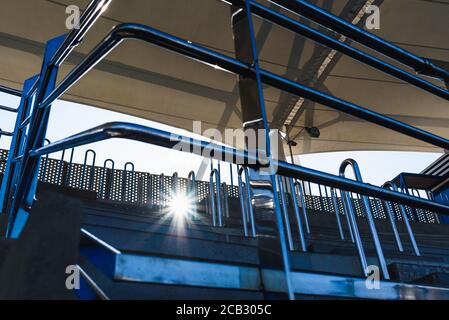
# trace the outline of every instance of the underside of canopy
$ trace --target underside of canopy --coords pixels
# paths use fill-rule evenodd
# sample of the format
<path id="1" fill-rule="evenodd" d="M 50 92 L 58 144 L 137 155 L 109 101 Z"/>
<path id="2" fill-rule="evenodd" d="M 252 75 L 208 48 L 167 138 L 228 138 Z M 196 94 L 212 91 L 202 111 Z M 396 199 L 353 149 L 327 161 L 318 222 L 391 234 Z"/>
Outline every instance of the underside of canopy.
<path id="1" fill-rule="evenodd" d="M 64 95 L 62 99 L 136 116 L 192 131 L 192 121 L 202 121 L 203 130 L 210 128 L 242 128 L 240 97 L 236 76 L 172 53 L 160 48 L 136 41 L 129 41 L 124 43 Z M 444 137 L 449 137 L 449 105 L 446 101 L 371 68 L 273 24 L 255 17 L 256 36 L 262 68 Z M 301 98 L 287 94 L 267 86 L 264 91 L 269 120 L 273 128 L 284 129 L 286 124 L 297 145 L 294 149 L 295 154 L 337 151 L 364 150 L 439 151 L 436 147 Z M 113 0 L 110 6 L 63 66 L 60 73 L 61 80 L 115 25 L 124 22 L 141 23 L 234 57 L 234 46 L 229 5 L 216 0 Z M 65 32 L 66 5 L 75 4 L 82 8 L 87 7 L 89 0 L 3 0 L 0 15 L 0 84 L 20 90 L 24 80 L 40 71 L 45 42 Z M 441 62 L 449 61 L 449 39 L 446 33 L 449 10 L 449 1 L 401 0 L 380 0 L 372 2 L 380 7 L 380 30 L 372 30 L 375 34 L 401 46 L 415 54 Z M 356 17 L 367 0 L 318 0 L 316 4 L 351 22 L 357 23 Z M 260 1 L 264 5 L 317 28 L 314 24 L 268 2 Z M 318 127 L 321 133 L 320 138 L 310 138 L 303 127 Z M 360 49 L 369 50 L 351 42 L 347 42 Z M 441 86 L 440 82 L 429 80 Z"/>

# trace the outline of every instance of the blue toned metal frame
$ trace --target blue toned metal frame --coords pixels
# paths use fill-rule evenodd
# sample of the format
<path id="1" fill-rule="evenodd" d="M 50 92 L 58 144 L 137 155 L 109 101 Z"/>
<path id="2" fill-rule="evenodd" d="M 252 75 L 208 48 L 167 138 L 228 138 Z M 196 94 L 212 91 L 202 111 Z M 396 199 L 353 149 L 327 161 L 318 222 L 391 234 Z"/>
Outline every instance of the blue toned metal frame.
<path id="1" fill-rule="evenodd" d="M 448 91 L 421 78 L 373 56 L 351 46 L 304 24 L 281 13 L 272 10 L 254 1 L 248 1 L 254 14 L 264 19 L 272 22 L 290 31 L 303 36 L 321 44 L 329 48 L 340 52 L 356 60 L 366 64 L 374 68 L 436 95 L 444 99 L 449 100 L 449 91 Z M 241 7 L 245 7 L 245 1 L 241 0 L 227 0 L 225 1 Z"/>
<path id="2" fill-rule="evenodd" d="M 17 175 L 15 174 L 19 168 L 19 163 L 15 159 L 22 155 L 22 147 L 25 141 L 25 135 L 24 128 L 22 125 L 23 121 L 27 118 L 30 112 L 30 101 L 34 93 L 35 85 L 39 77 L 35 76 L 25 81 L 23 88 L 23 94 L 17 111 L 17 115 L 14 132 L 9 150 L 9 153 L 0 190 L 0 212 L 4 214 L 7 208 L 6 201 L 11 195 L 14 184 L 17 182 Z"/>
<path id="3" fill-rule="evenodd" d="M 447 83 L 449 82 L 449 72 L 443 68 L 436 65 L 430 60 L 413 54 L 398 46 L 360 28 L 345 20 L 305 0 L 268 0 L 271 2 L 285 8 L 290 11 L 300 15 L 325 27 L 335 31 L 371 49 L 414 69 L 416 72 L 427 76 L 439 78 Z"/>
<path id="4" fill-rule="evenodd" d="M 368 221 L 368 225 L 373 239 L 374 245 L 381 269 L 385 279 L 389 280 L 390 278 L 386 262 L 378 234 L 375 224 L 368 197 L 366 196 L 362 196 L 362 200 L 365 207 L 366 217 Z M 354 174 L 356 180 L 360 182 L 364 182 L 363 181 L 359 167 L 356 161 L 352 159 L 347 159 L 341 164 L 339 172 L 341 176 L 345 177 L 345 171 L 348 166 L 352 167 Z M 352 202 L 349 200 L 348 206 L 352 206 Z M 357 223 L 354 219 L 354 228 Z"/>
<path id="5" fill-rule="evenodd" d="M 104 8 L 110 3 L 110 0 L 92 0 L 84 12 L 80 20 L 80 28 L 72 30 L 68 35 L 63 35 L 51 40 L 47 43 L 44 55 L 44 59 L 36 89 L 36 96 L 33 102 L 33 112 L 31 116 L 27 121 L 29 126 L 28 132 L 28 136 L 20 162 L 20 170 L 14 173 L 13 179 L 17 181 L 17 186 L 14 191 L 14 194 L 8 197 L 9 203 L 7 210 L 8 216 L 7 237 L 15 238 L 19 236 L 26 222 L 34 200 L 34 196 L 37 186 L 40 157 L 30 157 L 30 151 L 43 146 L 49 119 L 50 105 L 45 108 L 40 107 L 42 101 L 47 98 L 55 86 L 57 76 L 59 67 L 73 50 L 82 40 L 84 36 L 102 13 Z"/>

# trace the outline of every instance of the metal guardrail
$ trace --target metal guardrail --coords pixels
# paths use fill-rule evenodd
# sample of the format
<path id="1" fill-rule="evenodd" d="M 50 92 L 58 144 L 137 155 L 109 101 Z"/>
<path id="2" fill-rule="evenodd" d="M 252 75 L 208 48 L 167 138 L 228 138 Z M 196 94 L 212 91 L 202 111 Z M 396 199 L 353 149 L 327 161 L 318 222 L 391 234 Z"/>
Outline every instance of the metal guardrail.
<path id="1" fill-rule="evenodd" d="M 393 191 L 295 165 L 271 159 L 269 146 L 266 160 L 259 158 L 251 153 L 213 144 L 205 141 L 182 137 L 173 138 L 169 132 L 127 123 L 109 123 L 46 146 L 44 142 L 51 104 L 61 96 L 113 50 L 125 40 L 135 39 L 147 42 L 209 65 L 214 65 L 230 72 L 256 81 L 264 127 L 268 129 L 262 83 L 392 130 L 445 149 L 449 149 L 449 140 L 349 102 L 316 90 L 262 69 L 259 65 L 252 16 L 258 10 L 272 15 L 266 19 L 300 33 L 298 25 L 268 9 L 255 8 L 255 1 L 247 0 L 239 4 L 247 15 L 250 38 L 247 50 L 252 50 L 252 63 L 246 63 L 147 26 L 136 24 L 121 24 L 115 27 L 97 47 L 56 86 L 59 66 L 81 40 L 110 1 L 93 0 L 84 12 L 81 20 L 82 24 L 80 29 L 52 40 L 47 45 L 42 69 L 37 87 L 30 120 L 20 123 L 20 128 L 30 125 L 24 149 L 16 155 L 18 146 L 14 146 L 14 161 L 21 162 L 14 172 L 12 193 L 8 191 L 8 207 L 9 223 L 7 233 L 8 237 L 17 237 L 25 224 L 28 212 L 32 205 L 36 188 L 41 157 L 51 153 L 113 138 L 125 138 L 169 148 L 181 142 L 190 141 L 194 152 L 201 156 L 205 147 L 216 155 L 226 155 L 218 160 L 247 166 L 256 169 L 263 163 L 268 163 L 278 168 L 278 178 L 271 177 L 271 183 L 278 185 L 282 200 L 281 204 L 278 195 L 274 195 L 274 212 L 278 228 L 284 272 L 289 298 L 294 298 L 285 239 L 286 230 L 289 249 L 294 249 L 288 214 L 286 194 L 282 179 L 295 179 L 342 190 L 343 203 L 350 219 L 356 243 L 361 251 L 361 261 L 363 251 L 357 230 L 357 224 L 352 209 L 352 200 L 348 192 L 360 194 L 362 200 L 384 276 L 388 277 L 372 216 L 369 196 L 420 209 L 430 210 L 442 214 L 449 214 L 449 206 L 414 196 Z M 341 33 L 346 36 L 412 67 L 426 75 L 439 77 L 447 82 L 449 78 L 447 71 L 432 64 L 429 60 L 417 57 L 343 21 L 305 1 L 277 1 L 273 1 Z M 400 72 L 389 65 L 341 46 L 348 55 L 446 99 L 447 91 L 439 89 L 408 74 Z M 213 219 L 213 223 L 222 226 L 221 184 L 219 171 L 213 170 L 211 174 L 210 195 L 212 214 L 215 210 L 214 198 L 217 192 L 218 216 Z M 21 106 L 28 104 L 30 82 L 26 84 Z M 329 46 L 338 44 L 323 38 Z M 214 175 L 217 188 L 212 190 Z M 321 193 L 321 206 L 326 207 Z M 267 134 L 267 146 L 271 145 Z M 250 190 L 247 195 L 251 201 Z M 280 204 L 284 214 L 282 218 Z M 247 188 L 251 181 L 246 181 Z M 284 221 L 285 229 L 281 227 Z"/>

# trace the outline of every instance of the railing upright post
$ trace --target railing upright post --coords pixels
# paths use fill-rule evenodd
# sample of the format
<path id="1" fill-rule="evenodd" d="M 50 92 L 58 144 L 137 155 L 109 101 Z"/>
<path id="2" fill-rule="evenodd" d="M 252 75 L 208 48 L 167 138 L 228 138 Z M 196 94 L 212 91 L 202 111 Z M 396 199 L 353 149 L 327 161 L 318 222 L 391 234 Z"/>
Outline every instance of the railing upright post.
<path id="1" fill-rule="evenodd" d="M 306 242 L 305 240 L 301 217 L 299 212 L 297 195 L 296 193 L 295 186 L 293 178 L 288 178 L 290 184 L 290 188 L 292 191 L 292 199 L 294 211 L 298 229 L 298 232 L 300 240 L 301 248 L 303 252 L 307 252 Z"/>
<path id="2" fill-rule="evenodd" d="M 366 211 L 366 216 L 374 244 L 378 260 L 383 274 L 385 279 L 389 280 L 390 278 L 386 262 L 380 242 L 375 223 L 370 206 L 369 200 L 367 196 L 362 196 L 362 200 Z M 347 166 L 351 166 L 352 167 L 357 181 L 363 182 L 363 180 L 357 162 L 352 159 L 348 159 L 342 162 L 340 169 L 340 176 L 344 177 Z"/>
<path id="3" fill-rule="evenodd" d="M 412 229 L 409 220 L 407 213 L 403 205 L 399 204 L 398 204 L 405 226 L 410 238 L 411 243 L 415 253 L 417 256 L 421 256 L 421 254 L 418 246 Z M 383 187 L 391 189 L 394 191 L 399 192 L 397 187 L 395 183 L 391 182 L 386 182 Z"/>
<path id="4" fill-rule="evenodd" d="M 332 187 L 330 191 L 331 192 L 331 196 L 332 202 L 334 209 L 335 214 L 338 228 L 341 240 L 345 240 L 345 238 L 341 222 L 340 216 L 340 212 L 337 199 L 335 192 L 335 191 Z"/>
<path id="5" fill-rule="evenodd" d="M 303 186 L 301 181 L 297 181 L 296 179 L 295 187 L 296 185 L 296 189 L 295 189 L 299 196 L 299 198 L 301 202 L 301 207 L 304 219 L 304 222 L 306 229 L 307 234 L 310 235 L 311 233 L 310 227 L 307 210 L 307 205 L 305 199 L 305 195 Z"/>

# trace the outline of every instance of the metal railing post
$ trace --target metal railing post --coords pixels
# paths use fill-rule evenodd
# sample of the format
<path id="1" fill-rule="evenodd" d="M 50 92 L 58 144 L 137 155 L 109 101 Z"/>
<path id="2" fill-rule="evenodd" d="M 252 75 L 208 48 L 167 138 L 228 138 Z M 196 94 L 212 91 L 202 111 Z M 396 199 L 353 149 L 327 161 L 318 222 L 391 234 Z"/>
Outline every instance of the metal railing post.
<path id="1" fill-rule="evenodd" d="M 297 195 L 296 194 L 296 190 L 293 178 L 288 178 L 290 184 L 290 188 L 292 192 L 292 199 L 295 216 L 297 223 L 299 239 L 300 240 L 301 248 L 303 252 L 307 252 L 306 242 L 305 240 L 301 217 L 299 212 Z"/>
<path id="2" fill-rule="evenodd" d="M 87 162 L 89 154 L 92 154 L 92 163 L 91 167 L 89 171 L 89 176 L 87 188 L 91 192 L 93 188 L 93 182 L 95 170 L 96 158 L 96 153 L 94 150 L 90 149 L 86 151 L 83 164 L 83 168 L 81 178 L 81 189 L 85 189 L 86 180 Z"/>
<path id="3" fill-rule="evenodd" d="M 253 207 L 252 204 L 252 200 L 251 187 L 249 181 L 249 173 L 246 167 L 241 166 L 238 173 L 239 181 L 239 190 L 242 198 L 242 194 L 244 194 L 243 198 L 247 200 L 243 205 L 241 201 L 242 212 L 245 216 L 250 225 L 251 231 L 251 236 L 256 238 L 257 234 Z M 242 175 L 245 174 L 245 179 L 246 183 L 242 183 Z M 245 226 L 244 224 L 244 228 L 246 228 Z"/>
<path id="4" fill-rule="evenodd" d="M 366 196 L 362 196 L 362 200 L 366 211 L 367 220 L 374 244 L 376 252 L 382 272 L 386 280 L 390 279 L 386 261 L 383 252 L 371 210 L 369 201 Z M 352 159 L 348 159 L 342 162 L 340 169 L 340 176 L 345 177 L 345 171 L 348 166 L 351 166 L 354 172 L 357 181 L 363 182 L 359 167 L 356 161 Z"/>
<path id="5" fill-rule="evenodd" d="M 293 241 L 290 223 L 287 205 L 286 200 L 285 192 L 284 188 L 283 179 L 281 176 L 277 176 L 277 182 L 281 199 L 281 203 L 283 216 L 284 224 L 285 229 L 287 238 L 287 243 L 290 251 L 294 251 L 295 249 L 294 243 Z"/>
<path id="6" fill-rule="evenodd" d="M 212 223 L 214 227 L 223 227 L 222 216 L 222 202 L 221 187 L 221 183 L 219 173 L 217 169 L 213 169 L 210 175 L 210 185 L 209 183 L 210 191 L 210 195 L 211 195 L 210 199 L 212 218 Z M 215 184 L 214 181 L 214 176 L 215 178 Z M 215 191 L 216 188 L 216 192 Z M 216 193 L 216 197 L 215 194 Z"/>
<path id="7" fill-rule="evenodd" d="M 101 181 L 100 190 L 98 191 L 102 192 L 104 199 L 110 199 L 111 197 L 112 189 L 114 182 L 114 175 L 115 163 L 112 159 L 108 159 L 104 161 L 102 178 Z M 109 162 L 111 164 L 111 168 L 109 169 L 108 170 L 107 166 Z M 106 187 L 108 187 L 108 189 L 106 192 Z M 110 177 L 108 180 L 108 176 Z"/>
<path id="8" fill-rule="evenodd" d="M 341 240 L 345 240 L 345 238 L 341 222 L 340 216 L 340 212 L 338 203 L 334 188 L 330 188 L 332 204 L 333 205 L 337 223 L 337 225 L 339 232 Z"/>
<path id="9" fill-rule="evenodd" d="M 135 176 L 134 178 L 135 170 L 135 165 L 131 162 L 127 162 L 124 166 L 124 168 L 122 174 L 122 190 L 121 195 L 122 201 L 128 201 L 127 192 L 127 190 L 134 190 L 135 188 Z M 131 184 L 130 188 L 126 188 L 126 187 L 128 183 L 128 174 L 131 173 Z M 131 167 L 131 171 L 128 170 L 128 167 Z M 129 202 L 132 202 L 132 198 L 131 201 Z"/>
<path id="10" fill-rule="evenodd" d="M 198 201 L 197 188 L 196 175 L 194 171 L 191 171 L 188 176 L 187 193 L 187 195 L 188 199 L 192 199 L 191 203 L 192 207 L 192 219 L 197 221 L 198 217 L 198 211 L 197 213 L 198 207 Z"/>
<path id="11" fill-rule="evenodd" d="M 301 181 L 296 180 L 295 184 L 296 188 L 297 189 L 295 189 L 299 196 L 299 198 L 301 202 L 301 207 L 304 219 L 304 222 L 306 229 L 307 234 L 311 235 L 311 231 L 308 216 L 307 209 L 307 205 L 305 199 L 305 194 L 303 186 Z"/>
<path id="12" fill-rule="evenodd" d="M 242 180 L 242 174 L 244 170 L 243 166 L 239 170 L 238 179 L 239 197 L 242 216 L 242 221 L 244 232 L 245 237 L 248 237 L 249 234 L 248 229 L 248 224 L 247 226 L 248 220 L 248 214 L 246 206 L 248 204 L 247 197 L 245 190 L 245 185 Z"/>
<path id="13" fill-rule="evenodd" d="M 368 272 L 367 268 L 368 266 L 364 249 L 357 223 L 356 216 L 354 212 L 350 197 L 347 192 L 341 191 L 341 195 L 345 210 L 347 215 L 350 222 L 349 228 L 352 229 L 352 233 L 353 241 L 356 245 L 357 250 L 358 252 L 361 265 L 363 274 L 368 277 Z"/>
<path id="14" fill-rule="evenodd" d="M 416 255 L 419 256 L 421 255 L 418 245 L 417 245 L 415 237 L 409 221 L 408 216 L 403 205 L 402 204 L 398 204 L 399 208 L 400 211 L 410 239 L 413 249 Z M 392 189 L 394 191 L 398 192 L 398 187 L 392 182 L 387 182 L 384 184 L 384 188 Z"/>
<path id="15" fill-rule="evenodd" d="M 400 238 L 397 228 L 394 216 L 394 211 L 390 202 L 386 201 L 382 201 L 386 213 L 390 222 L 395 240 L 399 251 L 402 252 L 404 251 L 401 239 Z"/>

